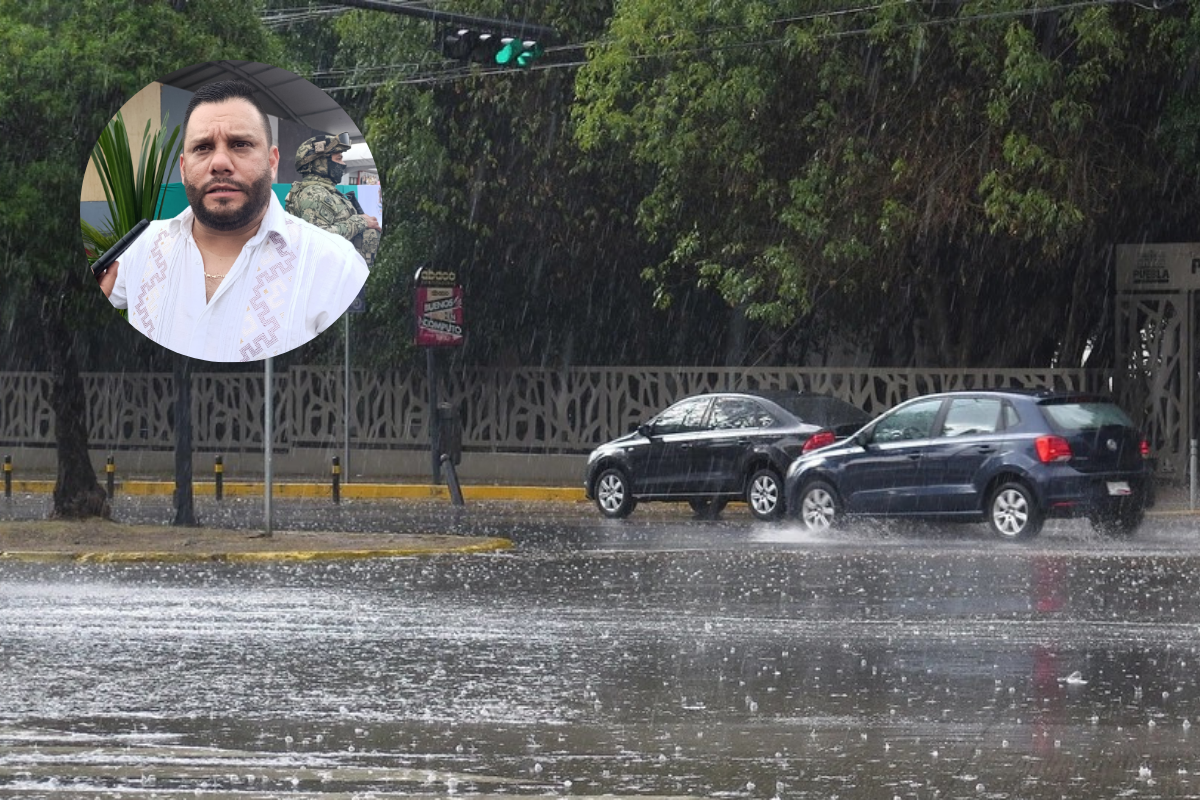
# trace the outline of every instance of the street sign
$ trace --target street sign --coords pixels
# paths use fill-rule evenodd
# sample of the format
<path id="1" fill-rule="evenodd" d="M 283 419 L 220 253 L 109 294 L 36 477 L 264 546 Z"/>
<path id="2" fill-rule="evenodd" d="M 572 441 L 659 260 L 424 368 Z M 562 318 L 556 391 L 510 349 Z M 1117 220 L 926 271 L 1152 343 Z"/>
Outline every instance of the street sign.
<path id="1" fill-rule="evenodd" d="M 465 334 L 463 312 L 463 289 L 457 282 L 457 274 L 451 271 L 439 270 L 422 267 L 414 274 L 416 326 L 415 344 L 419 347 L 462 346 Z"/>
<path id="2" fill-rule="evenodd" d="M 347 313 L 364 313 L 367 309 L 365 294 L 365 284 L 347 309 Z"/>

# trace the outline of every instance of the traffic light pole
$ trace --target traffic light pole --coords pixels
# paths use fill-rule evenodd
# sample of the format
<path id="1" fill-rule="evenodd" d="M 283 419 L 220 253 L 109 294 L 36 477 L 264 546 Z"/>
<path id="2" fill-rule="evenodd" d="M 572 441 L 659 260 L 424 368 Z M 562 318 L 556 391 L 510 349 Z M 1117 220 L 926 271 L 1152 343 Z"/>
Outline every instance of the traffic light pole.
<path id="1" fill-rule="evenodd" d="M 499 34 L 507 34 L 524 37 L 534 38 L 547 43 L 554 43 L 559 39 L 556 29 L 547 26 L 512 20 L 489 18 L 453 13 L 407 3 L 398 3 L 387 0 L 331 0 L 336 4 L 370 10 L 380 11 L 429 20 L 434 22 L 486 30 Z"/>

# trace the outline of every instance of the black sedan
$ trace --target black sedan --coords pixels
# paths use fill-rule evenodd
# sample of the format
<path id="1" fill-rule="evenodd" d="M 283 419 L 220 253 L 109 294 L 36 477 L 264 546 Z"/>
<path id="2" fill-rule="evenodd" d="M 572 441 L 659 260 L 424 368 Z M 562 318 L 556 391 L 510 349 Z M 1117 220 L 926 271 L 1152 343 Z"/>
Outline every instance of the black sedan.
<path id="1" fill-rule="evenodd" d="M 744 499 L 755 517 L 767 521 L 783 514 L 783 478 L 789 464 L 807 446 L 829 443 L 859 428 L 870 418 L 864 411 L 833 397 L 798 392 L 708 393 L 680 400 L 631 433 L 598 447 L 589 457 L 585 479 L 586 494 L 606 517 L 621 518 L 631 513 L 639 501 L 687 501 L 699 516 L 716 517 L 730 500 Z"/>
<path id="2" fill-rule="evenodd" d="M 916 398 L 898 406 L 842 442 L 807 453 L 793 462 L 785 479 L 788 508 L 809 530 L 824 531 L 847 515 L 926 517 L 962 521 L 986 520 L 996 535 L 1006 540 L 1035 537 L 1047 517 L 1086 516 L 1101 533 L 1133 534 L 1153 500 L 1152 468 L 1148 444 L 1126 414 L 1110 400 L 1100 396 L 1063 392 L 1006 390 L 947 393 Z"/>

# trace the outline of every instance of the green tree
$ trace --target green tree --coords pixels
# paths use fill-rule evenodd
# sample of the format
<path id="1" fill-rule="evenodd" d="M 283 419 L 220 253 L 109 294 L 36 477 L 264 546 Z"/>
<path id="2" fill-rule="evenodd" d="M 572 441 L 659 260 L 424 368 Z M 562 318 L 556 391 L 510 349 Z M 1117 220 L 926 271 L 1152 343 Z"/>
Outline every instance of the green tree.
<path id="1" fill-rule="evenodd" d="M 130 96 L 159 76 L 194 63 L 226 58 L 270 61 L 278 55 L 278 47 L 259 22 L 257 4 L 248 0 L 191 0 L 180 13 L 171 3 L 142 0 L 88 0 L 67 4 L 46 0 L 0 0 L 0 47 L 8 56 L 0 62 L 0 180 L 7 189 L 0 201 L 0 251 L 6 282 L 3 329 L 26 308 L 37 305 L 46 358 L 53 375 L 53 395 L 58 443 L 58 474 L 54 496 L 54 513 L 65 517 L 107 514 L 107 504 L 90 462 L 87 444 L 86 400 L 79 374 L 79 355 L 90 329 L 113 314 L 88 271 L 78 225 L 79 190 L 94 140 L 112 116 Z"/>
<path id="2" fill-rule="evenodd" d="M 384 237 L 368 288 L 369 313 L 354 325 L 377 364 L 394 365 L 411 361 L 411 276 L 419 265 L 432 262 L 459 272 L 467 292 L 468 343 L 456 357 L 474 363 L 509 364 L 721 362 L 724 325 L 713 323 L 732 314 L 714 292 L 691 289 L 671 309 L 657 310 L 638 273 L 664 255 L 661 248 L 638 236 L 633 224 L 637 197 L 648 187 L 643 176 L 599 149 L 586 157 L 574 143 L 570 111 L 574 98 L 574 66 L 583 50 L 567 44 L 553 49 L 541 62 L 547 69 L 505 70 L 445 60 L 432 45 L 439 31 L 425 21 L 373 11 L 353 11 L 336 19 L 337 49 L 328 71 L 313 78 L 350 109 L 366 109 L 362 122 L 385 185 Z M 565 42 L 585 41 L 602 33 L 611 3 L 563 0 L 523 7 L 522 18 L 558 28 Z M 444 9 L 494 18 L 508 17 L 512 10 L 497 3 L 463 3 Z"/>
<path id="3" fill-rule="evenodd" d="M 1195 56 L 1195 2 L 1160 12 L 1134 5 L 1092 4 L 1040 11 L 1023 2 L 891 3 L 837 9 L 807 0 L 705 4 L 684 0 L 628 0 L 619 4 L 606 36 L 593 46 L 577 81 L 577 138 L 586 150 L 620 145 L 631 168 L 655 176 L 638 205 L 638 223 L 648 238 L 668 244 L 669 255 L 644 273 L 666 304 L 681 285 L 713 286 L 730 303 L 798 340 L 830 329 L 880 364 L 983 365 L 1074 364 L 1110 330 L 1108 249 L 1114 242 L 1192 236 L 1186 224 L 1196 216 L 1195 161 L 1171 157 L 1180 141 L 1163 136 L 1194 92 L 1184 72 Z"/>

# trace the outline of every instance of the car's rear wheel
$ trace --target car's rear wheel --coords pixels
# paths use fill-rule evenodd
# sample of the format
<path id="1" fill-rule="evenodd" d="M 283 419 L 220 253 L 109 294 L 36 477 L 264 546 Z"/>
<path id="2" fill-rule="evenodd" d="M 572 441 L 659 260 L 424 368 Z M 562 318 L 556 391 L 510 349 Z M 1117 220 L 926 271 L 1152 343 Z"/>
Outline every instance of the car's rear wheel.
<path id="1" fill-rule="evenodd" d="M 777 472 L 770 468 L 762 468 L 753 473 L 747 486 L 746 493 L 746 501 L 753 515 L 758 519 L 767 521 L 777 519 L 782 515 L 784 507 L 782 482 Z"/>
<path id="2" fill-rule="evenodd" d="M 993 532 L 1002 539 L 1011 540 L 1029 539 L 1037 535 L 1041 530 L 1044 520 L 1043 516 L 1030 489 L 1024 484 L 1017 481 L 1011 481 L 999 485 L 992 494 L 988 504 L 988 521 Z"/>
<path id="3" fill-rule="evenodd" d="M 604 516 L 610 518 L 625 518 L 636 508 L 636 500 L 633 496 L 627 476 L 623 471 L 617 468 L 608 468 L 599 475 L 595 484 L 594 494 L 597 507 Z"/>
<path id="4" fill-rule="evenodd" d="M 728 504 L 728 500 L 723 498 L 712 499 L 704 498 L 689 499 L 689 505 L 698 519 L 716 519 Z"/>
<path id="5" fill-rule="evenodd" d="M 823 481 L 814 481 L 805 486 L 799 496 L 797 513 L 802 526 L 810 532 L 826 532 L 839 522 L 841 515 L 841 508 L 835 491 L 832 486 Z"/>

